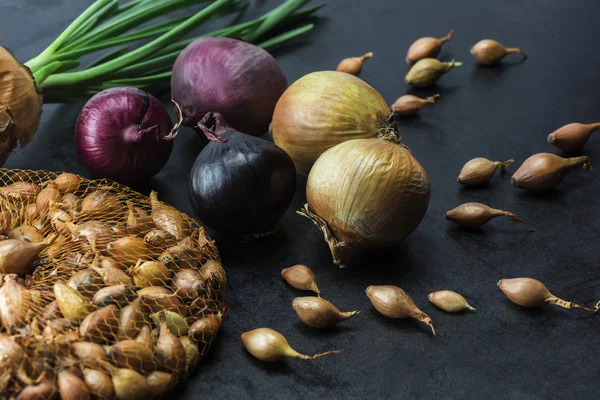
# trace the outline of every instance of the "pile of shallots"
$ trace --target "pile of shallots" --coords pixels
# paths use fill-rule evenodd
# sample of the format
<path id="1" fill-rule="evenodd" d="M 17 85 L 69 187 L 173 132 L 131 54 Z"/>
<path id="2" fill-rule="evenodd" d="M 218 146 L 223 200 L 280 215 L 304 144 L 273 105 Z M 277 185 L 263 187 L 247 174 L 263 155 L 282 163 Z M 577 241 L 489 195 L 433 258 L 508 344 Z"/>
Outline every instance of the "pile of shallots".
<path id="1" fill-rule="evenodd" d="M 56 175 L 39 171 L 13 171 L 13 183 L 0 187 L 1 221 L 0 260 L 0 393 L 15 395 L 18 399 L 51 398 L 58 393 L 63 399 L 116 398 L 124 400 L 158 397 L 188 375 L 206 352 L 219 331 L 223 314 L 226 277 L 213 242 L 189 217 L 170 206 L 158 201 L 156 192 L 151 193 L 150 199 L 107 181 L 86 181 L 74 174 L 64 173 Z"/>

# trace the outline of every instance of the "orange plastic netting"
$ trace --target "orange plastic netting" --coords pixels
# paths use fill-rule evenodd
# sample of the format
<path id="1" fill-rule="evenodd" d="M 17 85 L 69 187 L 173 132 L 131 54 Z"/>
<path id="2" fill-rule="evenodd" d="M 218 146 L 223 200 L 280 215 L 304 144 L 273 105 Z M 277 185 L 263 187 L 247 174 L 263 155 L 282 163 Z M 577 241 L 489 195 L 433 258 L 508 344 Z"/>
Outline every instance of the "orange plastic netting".
<path id="1" fill-rule="evenodd" d="M 174 208 L 159 201 L 154 191 L 149 198 L 108 180 L 86 180 L 74 174 L 0 169 L 0 328 L 0 399 L 59 398 L 100 398 L 143 399 L 160 396 L 189 374 L 209 348 L 220 327 L 223 313 L 226 278 L 214 243 L 192 219 Z"/>

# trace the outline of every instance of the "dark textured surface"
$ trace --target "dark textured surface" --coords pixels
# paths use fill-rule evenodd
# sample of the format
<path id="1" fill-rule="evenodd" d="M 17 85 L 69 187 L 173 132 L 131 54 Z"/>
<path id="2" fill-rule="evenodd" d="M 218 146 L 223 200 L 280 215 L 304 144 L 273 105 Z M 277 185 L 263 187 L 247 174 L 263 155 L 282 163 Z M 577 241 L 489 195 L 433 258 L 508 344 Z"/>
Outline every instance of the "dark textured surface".
<path id="1" fill-rule="evenodd" d="M 600 297 L 599 213 L 600 179 L 597 168 L 589 172 L 574 170 L 557 191 L 536 196 L 511 188 L 508 175 L 495 177 L 487 189 L 465 190 L 454 181 L 463 163 L 476 156 L 517 161 L 511 172 L 531 153 L 556 150 L 546 143 L 546 134 L 571 121 L 590 122 L 600 119 L 600 56 L 596 49 L 600 30 L 598 1 L 485 1 L 471 2 L 371 0 L 334 0 L 324 12 L 316 30 L 296 46 L 275 54 L 291 82 L 314 70 L 333 68 L 341 58 L 370 51 L 376 54 L 365 67 L 362 77 L 378 89 L 389 103 L 408 90 L 403 83 L 405 51 L 415 38 L 428 35 L 442 36 L 454 27 L 455 39 L 441 51 L 442 59 L 456 58 L 466 64 L 442 77 L 438 87 L 417 94 L 441 93 L 444 101 L 401 123 L 402 135 L 431 177 L 432 195 L 427 216 L 414 234 L 399 247 L 369 255 L 352 269 L 340 270 L 332 266 L 326 245 L 312 224 L 293 213 L 303 202 L 302 178 L 293 205 L 281 222 L 279 233 L 252 244 L 230 243 L 217 236 L 229 279 L 228 303 L 231 311 L 213 351 L 174 398 L 391 398 L 598 399 L 600 368 L 600 317 L 548 307 L 527 311 L 508 302 L 495 285 L 503 277 L 531 276 L 542 280 L 556 296 L 591 304 Z M 0 4 L 0 40 L 24 60 L 36 55 L 88 3 L 80 0 L 3 0 Z M 85 172 L 77 159 L 73 141 L 73 125 L 82 103 L 45 107 L 43 122 L 35 142 L 12 156 L 6 166 Z M 343 310 L 358 309 L 364 312 L 332 331 L 317 331 L 300 324 L 290 304 L 300 293 L 285 285 L 279 276 L 281 268 L 303 262 L 314 269 L 324 296 Z M 138 190 L 158 189 L 162 199 L 190 213 L 186 190 L 189 170 L 204 142 L 187 129 L 178 138 L 169 164 L 149 185 Z M 280 330 L 297 350 L 308 353 L 341 348 L 347 353 L 314 361 L 291 360 L 267 366 L 251 358 L 243 348 L 238 335 L 261 325 Z M 363 291 L 370 284 L 395 284 L 404 288 L 433 319 L 441 336 L 433 338 L 428 328 L 414 321 L 391 321 L 376 314 Z M 479 201 L 515 212 L 537 229 L 531 234 L 506 219 L 493 220 L 481 233 L 465 233 L 443 220 L 443 212 L 465 201 Z M 523 64 L 513 55 L 497 68 L 477 68 L 469 55 L 470 46 L 482 38 L 495 38 L 508 46 L 520 46 L 531 54 Z M 464 294 L 477 309 L 477 314 L 448 315 L 427 303 L 428 292 L 451 288 Z M 600 160 L 600 138 L 592 137 L 584 153 Z M 278 1 L 256 2 L 251 14 L 270 7 Z"/>

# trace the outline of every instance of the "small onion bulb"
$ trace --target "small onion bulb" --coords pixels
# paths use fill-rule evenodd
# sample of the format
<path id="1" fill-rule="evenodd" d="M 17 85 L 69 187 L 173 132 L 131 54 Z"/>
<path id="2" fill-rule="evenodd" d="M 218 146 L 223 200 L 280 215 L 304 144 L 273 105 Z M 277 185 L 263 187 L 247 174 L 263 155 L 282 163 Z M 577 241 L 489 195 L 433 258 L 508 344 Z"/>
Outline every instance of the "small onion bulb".
<path id="1" fill-rule="evenodd" d="M 365 250 L 385 247 L 399 243 L 411 234 L 420 223 L 428 207 L 430 195 L 430 183 L 425 171 L 408 148 L 401 144 L 396 133 L 389 131 L 379 139 L 358 139 L 345 142 L 326 151 L 316 162 L 308 178 L 306 192 L 308 203 L 299 213 L 311 219 L 323 232 L 332 254 L 334 265 L 347 265 L 354 255 Z"/>
<path id="2" fill-rule="evenodd" d="M 284 357 L 289 357 L 298 358 L 306 360 L 313 360 L 328 355 L 342 353 L 343 350 L 330 351 L 311 356 L 304 355 L 299 353 L 291 347 L 284 336 L 275 330 L 268 328 L 259 328 L 242 334 L 241 339 L 244 345 L 250 354 L 262 361 L 269 362 L 274 362 L 279 360 Z"/>

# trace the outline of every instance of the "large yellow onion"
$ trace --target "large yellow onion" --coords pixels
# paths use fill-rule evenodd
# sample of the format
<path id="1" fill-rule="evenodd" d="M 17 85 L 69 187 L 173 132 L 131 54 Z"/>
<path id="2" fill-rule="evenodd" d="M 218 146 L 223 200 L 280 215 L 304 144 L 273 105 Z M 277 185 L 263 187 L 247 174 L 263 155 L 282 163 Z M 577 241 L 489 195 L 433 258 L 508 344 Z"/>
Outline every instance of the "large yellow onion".
<path id="1" fill-rule="evenodd" d="M 280 98 L 275 108 L 271 129 L 275 143 L 289 154 L 294 162 L 298 172 L 307 175 L 318 157 L 327 149 L 347 140 L 376 137 L 379 129 L 389 123 L 390 111 L 385 101 L 377 91 L 360 79 L 347 73 L 332 71 L 322 71 L 308 74 L 291 85 Z"/>
<path id="2" fill-rule="evenodd" d="M 41 88 L 37 86 L 29 69 L 18 61 L 4 47 L 0 46 L 0 166 L 2 166 L 19 140 L 22 147 L 32 140 L 39 125 L 42 111 L 42 101 Z"/>
<path id="3" fill-rule="evenodd" d="M 344 142 L 324 152 L 314 165 L 308 177 L 307 188 L 307 197 L 308 203 L 299 213 L 311 219 L 323 232 L 332 254 L 334 263 L 341 266 L 349 264 L 354 256 L 361 251 L 389 246 L 399 243 L 411 234 L 420 223 L 427 210 L 430 196 L 430 183 L 425 171 L 408 148 L 401 144 L 396 134 L 388 132 L 379 139 L 360 139 Z"/>

